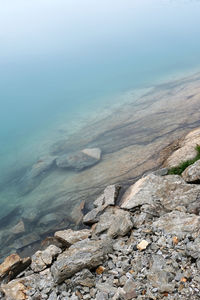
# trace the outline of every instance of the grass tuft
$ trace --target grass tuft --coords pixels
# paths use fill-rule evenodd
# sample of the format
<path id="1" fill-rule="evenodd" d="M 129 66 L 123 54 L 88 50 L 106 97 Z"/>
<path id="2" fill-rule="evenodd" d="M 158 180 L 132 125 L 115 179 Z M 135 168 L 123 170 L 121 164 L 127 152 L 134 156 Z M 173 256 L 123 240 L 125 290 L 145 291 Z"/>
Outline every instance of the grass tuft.
<path id="1" fill-rule="evenodd" d="M 200 145 L 196 145 L 195 150 L 197 151 L 197 155 L 193 159 L 184 161 L 179 164 L 178 166 L 170 168 L 168 172 L 168 175 L 181 175 L 184 170 L 189 166 L 196 162 L 196 161 L 200 159 Z"/>

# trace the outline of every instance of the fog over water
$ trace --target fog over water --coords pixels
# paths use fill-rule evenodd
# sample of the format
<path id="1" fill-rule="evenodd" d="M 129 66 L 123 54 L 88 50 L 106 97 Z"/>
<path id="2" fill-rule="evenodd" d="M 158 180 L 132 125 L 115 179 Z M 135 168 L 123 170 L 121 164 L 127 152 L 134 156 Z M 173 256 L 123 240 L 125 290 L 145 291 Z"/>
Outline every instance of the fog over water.
<path id="1" fill-rule="evenodd" d="M 147 88 L 163 81 L 200 71 L 200 1 L 178 0 L 52 0 L 0 0 L 0 166 L 1 170 L 0 184 L 4 175 L 9 174 L 23 163 L 22 158 L 33 160 L 37 157 L 36 148 L 32 146 L 34 141 L 48 139 L 58 122 L 68 124 L 68 132 L 72 131 L 72 120 L 78 122 L 83 119 L 107 106 L 111 109 L 119 100 L 118 96 L 130 90 Z M 0 204 L 14 201 L 14 195 L 7 197 L 3 194 L 0 198 Z M 30 149 L 23 154 L 24 149 Z"/>

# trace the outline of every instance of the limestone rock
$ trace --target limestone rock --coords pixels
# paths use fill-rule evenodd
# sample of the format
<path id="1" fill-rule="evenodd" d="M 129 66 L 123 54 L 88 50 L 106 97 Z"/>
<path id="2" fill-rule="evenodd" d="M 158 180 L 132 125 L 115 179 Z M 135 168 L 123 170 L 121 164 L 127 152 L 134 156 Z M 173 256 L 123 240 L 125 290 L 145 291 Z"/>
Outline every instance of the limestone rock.
<path id="1" fill-rule="evenodd" d="M 172 153 L 172 155 L 170 155 L 164 164 L 165 166 L 170 168 L 178 165 L 182 162 L 187 160 L 192 159 L 196 156 L 197 152 L 196 152 L 195 148 L 197 144 L 200 144 L 200 128 L 196 128 L 198 129 L 195 129 L 190 132 L 179 142 L 179 149 Z"/>
<path id="2" fill-rule="evenodd" d="M 25 232 L 25 226 L 23 220 L 20 220 L 11 230 L 12 233 L 17 235 Z"/>
<path id="3" fill-rule="evenodd" d="M 82 285 L 80 286 L 90 287 L 90 288 L 95 286 L 95 284 L 96 284 L 94 275 L 87 269 L 83 269 L 83 270 L 75 275 L 71 280 L 73 286 Z"/>
<path id="4" fill-rule="evenodd" d="M 77 171 L 81 171 L 83 169 L 91 166 L 95 164 L 100 161 L 101 157 L 101 150 L 98 148 L 89 148 L 81 150 L 81 151 L 70 154 L 65 154 L 61 156 L 59 156 L 56 160 L 57 167 L 62 168 L 66 168 L 73 169 Z"/>
<path id="5" fill-rule="evenodd" d="M 144 206 L 149 211 L 153 212 L 157 216 L 161 214 L 175 209 L 180 206 L 185 206 L 188 212 L 194 212 L 197 207 L 199 207 L 199 200 L 200 186 L 196 185 L 188 184 L 178 175 L 170 175 L 162 177 L 151 174 L 137 181 L 134 185 L 130 186 L 123 196 L 121 202 L 121 207 L 125 209 L 132 209 Z"/>
<path id="6" fill-rule="evenodd" d="M 31 267 L 34 272 L 39 272 L 43 270 L 52 263 L 53 259 L 60 253 L 62 252 L 60 248 L 59 248 L 54 245 L 49 245 L 45 250 L 41 251 L 40 250 L 38 251 L 32 256 L 32 260 Z"/>
<path id="7" fill-rule="evenodd" d="M 190 183 L 195 183 L 200 181 L 200 160 L 197 161 L 193 164 L 187 167 L 182 174 L 183 179 L 187 182 Z"/>
<path id="8" fill-rule="evenodd" d="M 166 233 L 169 233 L 175 235 L 179 238 L 183 238 L 185 236 L 189 233 L 192 234 L 196 233 L 197 235 L 200 231 L 200 216 L 195 216 L 197 215 L 176 211 L 172 211 L 174 212 L 168 213 L 159 218 L 157 221 L 153 222 L 153 230 L 156 231 L 162 230 Z"/>
<path id="9" fill-rule="evenodd" d="M 91 269 L 101 264 L 104 260 L 106 254 L 112 252 L 112 242 L 110 239 L 100 240 L 92 240 L 86 239 L 72 245 L 70 248 L 63 252 L 53 264 L 51 268 L 51 272 L 56 283 L 62 283 L 65 279 L 69 278 L 78 272 L 85 268 Z"/>
<path id="10" fill-rule="evenodd" d="M 95 235 L 99 235 L 103 233 L 105 233 L 109 236 L 113 238 L 119 236 L 123 236 L 127 234 L 132 228 L 133 227 L 133 223 L 131 219 L 131 216 L 129 212 L 116 207 L 108 207 L 102 215 L 100 216 L 99 221 L 93 231 L 94 236 Z"/>
<path id="11" fill-rule="evenodd" d="M 106 207 L 107 208 L 108 206 L 112 206 L 116 204 L 116 202 L 119 192 L 120 186 L 116 185 L 110 185 L 108 186 L 107 186 L 102 194 L 94 202 L 94 206 L 95 208 L 86 214 L 83 219 L 83 223 L 89 225 L 91 225 L 99 221 L 99 216 L 100 216 Z"/>
<path id="12" fill-rule="evenodd" d="M 68 247 L 74 244 L 79 241 L 84 240 L 82 239 L 87 239 L 91 234 L 91 230 L 85 229 L 77 231 L 73 231 L 72 229 L 68 229 L 68 230 L 57 231 L 54 235 L 65 247 Z"/>
<path id="13" fill-rule="evenodd" d="M 19 190 L 20 194 L 24 195 L 30 192 L 37 187 L 44 178 L 45 177 L 47 176 L 49 171 L 52 167 L 55 161 L 55 157 L 51 157 L 49 156 L 40 159 L 29 169 L 27 171 L 24 176 L 21 180 L 19 184 Z"/>

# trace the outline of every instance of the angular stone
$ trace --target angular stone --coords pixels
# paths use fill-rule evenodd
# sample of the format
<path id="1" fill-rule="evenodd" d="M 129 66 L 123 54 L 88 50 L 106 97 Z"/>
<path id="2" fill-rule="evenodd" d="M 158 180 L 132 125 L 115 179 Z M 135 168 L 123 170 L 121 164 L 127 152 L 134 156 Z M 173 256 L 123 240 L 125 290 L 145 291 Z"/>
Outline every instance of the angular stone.
<path id="1" fill-rule="evenodd" d="M 34 272 L 39 272 L 43 270 L 48 266 L 51 265 L 52 262 L 55 257 L 62 252 L 62 250 L 54 245 L 50 245 L 43 251 L 38 251 L 32 256 L 32 260 L 31 267 Z"/>
<path id="2" fill-rule="evenodd" d="M 25 226 L 23 221 L 21 219 L 11 230 L 12 233 L 17 235 L 18 234 L 24 233 L 25 231 Z"/>
<path id="3" fill-rule="evenodd" d="M 188 212 L 194 212 L 197 207 L 199 207 L 199 200 L 200 186 L 196 185 L 188 184 L 178 175 L 170 175 L 162 177 L 151 174 L 137 181 L 134 185 L 130 186 L 123 196 L 121 202 L 121 207 L 125 209 L 135 209 L 133 208 L 144 206 L 157 215 L 176 209 L 179 206 L 185 206 Z"/>
<path id="4" fill-rule="evenodd" d="M 104 233 L 113 238 L 119 236 L 123 236 L 127 234 L 132 228 L 133 227 L 133 223 L 131 219 L 131 216 L 129 212 L 116 207 L 108 207 L 102 215 L 100 216 L 99 221 L 93 231 L 93 234 L 98 235 Z"/>
<path id="5" fill-rule="evenodd" d="M 187 167 L 182 174 L 183 179 L 187 182 L 190 183 L 195 183 L 200 181 L 200 160 L 197 161 L 193 164 Z"/>
<path id="6" fill-rule="evenodd" d="M 95 208 L 86 214 L 83 219 L 83 223 L 89 225 L 91 225 L 99 221 L 99 217 L 105 209 L 106 208 L 109 206 L 113 206 L 117 203 L 116 202 L 119 192 L 120 186 L 116 185 L 110 185 L 106 187 L 102 195 L 99 197 L 94 201 L 94 206 Z"/>
<path id="7" fill-rule="evenodd" d="M 69 229 L 67 230 L 57 231 L 54 235 L 65 247 L 69 247 L 70 246 L 77 242 L 87 238 L 91 235 L 91 230 L 85 229 L 77 231 L 71 230 L 73 229 Z"/>
<path id="8" fill-rule="evenodd" d="M 51 272 L 55 282 L 60 283 L 64 281 L 65 279 L 69 278 L 78 272 L 85 268 L 91 269 L 101 264 L 104 260 L 106 254 L 112 252 L 112 242 L 110 239 L 98 240 L 93 240 L 85 239 L 81 241 L 74 244 L 70 248 L 63 252 L 53 264 L 51 268 Z"/>
<path id="9" fill-rule="evenodd" d="M 81 272 L 76 274 L 74 278 L 71 279 L 73 287 L 74 286 L 75 286 L 79 285 L 91 288 L 95 286 L 96 282 L 95 277 L 88 269 L 83 269 Z"/>
<path id="10" fill-rule="evenodd" d="M 137 249 L 141 251 L 146 249 L 149 243 L 145 240 L 143 240 L 137 245 Z"/>
<path id="11" fill-rule="evenodd" d="M 200 237 L 198 237 L 193 241 L 195 242 L 191 242 L 187 243 L 186 250 L 187 250 L 187 254 L 192 257 L 196 259 L 199 259 L 200 257 Z"/>
<path id="12" fill-rule="evenodd" d="M 168 213 L 159 218 L 157 221 L 153 222 L 153 230 L 155 231 L 162 230 L 166 233 L 170 234 L 175 235 L 179 238 L 183 238 L 184 237 L 189 233 L 191 234 L 200 232 L 200 216 L 195 216 L 197 215 L 176 211 L 172 211 L 174 212 Z"/>
<path id="13" fill-rule="evenodd" d="M 101 150 L 98 148 L 89 148 L 70 154 L 65 154 L 61 156 L 60 156 L 56 159 L 56 163 L 57 167 L 62 168 L 66 168 L 73 169 L 76 171 L 81 171 L 82 169 L 90 167 L 95 164 L 99 162 L 101 158 Z"/>
<path id="14" fill-rule="evenodd" d="M 12 255 L 8 256 L 0 266 L 0 279 L 7 277 L 8 280 L 12 279 L 15 276 L 21 272 L 29 266 L 31 262 L 31 260 L 29 257 L 22 259 L 20 258 L 18 254 L 10 254 Z"/>

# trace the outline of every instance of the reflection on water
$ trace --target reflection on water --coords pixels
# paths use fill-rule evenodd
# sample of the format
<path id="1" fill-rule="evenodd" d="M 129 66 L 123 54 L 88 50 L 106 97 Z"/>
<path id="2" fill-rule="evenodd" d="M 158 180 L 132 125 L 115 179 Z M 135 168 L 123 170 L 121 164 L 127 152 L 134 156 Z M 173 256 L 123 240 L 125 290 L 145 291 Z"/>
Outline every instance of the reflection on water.
<path id="1" fill-rule="evenodd" d="M 0 5 L 0 33 L 3 43 L 0 50 L 0 99 L 1 103 L 0 118 L 0 206 L 0 251 L 2 257 L 11 251 L 26 251 L 31 244 L 31 249 L 42 239 L 57 229 L 73 226 L 80 226 L 83 212 L 107 184 L 117 182 L 126 185 L 149 169 L 153 169 L 160 165 L 159 154 L 163 147 L 188 130 L 199 125 L 199 73 L 194 74 L 194 70 L 199 71 L 200 52 L 199 27 L 200 2 L 196 1 L 165 1 L 151 0 L 102 1 L 97 3 L 90 0 L 67 1 L 61 0 L 56 2 L 50 1 L 47 7 L 45 2 L 18 0 L 14 4 L 9 1 Z M 8 17 L 12 14 L 13 18 L 12 23 Z"/>

